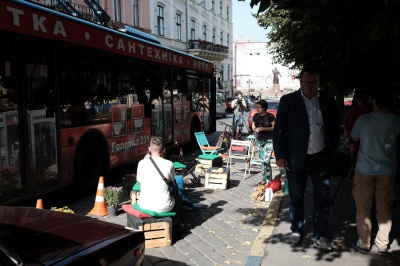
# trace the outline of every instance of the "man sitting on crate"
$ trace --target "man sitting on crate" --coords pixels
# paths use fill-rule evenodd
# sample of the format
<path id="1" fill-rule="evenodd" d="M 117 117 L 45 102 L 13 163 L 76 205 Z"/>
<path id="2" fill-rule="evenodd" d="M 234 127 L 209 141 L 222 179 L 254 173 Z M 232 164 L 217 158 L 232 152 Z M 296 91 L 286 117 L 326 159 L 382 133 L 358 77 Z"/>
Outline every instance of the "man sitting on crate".
<path id="1" fill-rule="evenodd" d="M 137 181 L 140 182 L 140 199 L 139 206 L 143 209 L 150 210 L 156 212 L 168 212 L 173 210 L 179 213 L 179 199 L 175 199 L 170 193 L 168 185 L 163 179 L 156 167 L 152 162 L 151 157 L 163 176 L 170 182 L 176 183 L 175 176 L 175 170 L 172 162 L 163 158 L 163 155 L 165 151 L 164 140 L 160 137 L 152 137 L 150 142 L 149 153 L 150 156 L 147 156 L 139 162 L 137 169 Z"/>
<path id="2" fill-rule="evenodd" d="M 174 166 L 172 162 L 163 158 L 165 151 L 164 140 L 160 137 L 152 137 L 150 142 L 149 153 L 144 159 L 139 162 L 137 170 L 137 181 L 140 182 L 140 201 L 139 206 L 143 209 L 159 212 L 164 212 L 173 211 L 179 213 L 180 209 L 187 210 L 205 208 L 208 206 L 198 203 L 192 203 L 184 194 L 184 182 L 182 177 L 175 174 Z M 159 169 L 166 179 L 177 184 L 179 197 L 178 199 L 174 199 L 170 194 L 168 186 L 159 173 L 154 164 L 151 162 L 150 157 L 152 158 Z"/>

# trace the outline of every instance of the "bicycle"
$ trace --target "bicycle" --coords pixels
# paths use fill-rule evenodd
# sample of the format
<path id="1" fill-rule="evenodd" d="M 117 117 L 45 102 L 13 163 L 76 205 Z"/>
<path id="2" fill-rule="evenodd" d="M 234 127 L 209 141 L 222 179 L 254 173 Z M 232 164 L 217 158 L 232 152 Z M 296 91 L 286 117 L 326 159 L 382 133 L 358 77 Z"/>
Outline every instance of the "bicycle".
<path id="1" fill-rule="evenodd" d="M 219 121 L 217 122 L 221 125 L 225 125 L 225 127 L 223 131 L 219 137 L 216 145 L 217 147 L 222 148 L 228 149 L 230 147 L 231 141 L 232 139 L 239 140 L 240 140 L 242 135 L 240 132 L 239 127 L 237 128 L 236 132 L 233 132 L 233 126 L 221 121 Z"/>

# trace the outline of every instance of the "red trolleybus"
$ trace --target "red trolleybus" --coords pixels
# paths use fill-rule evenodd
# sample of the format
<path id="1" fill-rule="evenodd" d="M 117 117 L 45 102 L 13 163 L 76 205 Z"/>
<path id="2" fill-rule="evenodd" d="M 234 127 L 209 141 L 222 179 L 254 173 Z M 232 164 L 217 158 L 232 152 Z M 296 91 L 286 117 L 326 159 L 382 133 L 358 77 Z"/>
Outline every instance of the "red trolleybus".
<path id="1" fill-rule="evenodd" d="M 99 176 L 107 173 L 110 169 L 142 159 L 146 153 L 151 135 L 161 135 L 171 146 L 176 139 L 180 144 L 196 143 L 193 132 L 216 130 L 210 121 L 215 121 L 215 87 L 214 68 L 212 63 L 160 45 L 151 34 L 142 38 L 81 19 L 26 1 L 0 0 L 0 204 L 10 204 L 73 184 L 84 191 L 95 191 Z"/>

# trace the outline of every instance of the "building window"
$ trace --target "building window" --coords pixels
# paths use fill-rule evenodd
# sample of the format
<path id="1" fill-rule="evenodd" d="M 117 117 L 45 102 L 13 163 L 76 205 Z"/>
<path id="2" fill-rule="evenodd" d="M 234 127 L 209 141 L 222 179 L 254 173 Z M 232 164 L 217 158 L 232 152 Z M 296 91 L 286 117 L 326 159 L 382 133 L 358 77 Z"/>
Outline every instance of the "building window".
<path id="1" fill-rule="evenodd" d="M 115 17 L 115 21 L 116 21 L 120 22 L 121 20 L 121 7 L 120 0 L 114 0 L 114 7 L 115 15 L 114 13 Z"/>
<path id="2" fill-rule="evenodd" d="M 191 20 L 191 33 L 190 37 L 191 35 L 191 40 L 195 40 L 195 20 Z"/>
<path id="3" fill-rule="evenodd" d="M 176 14 L 176 36 L 177 40 L 182 40 L 181 33 L 181 28 L 182 30 L 181 23 L 181 16 L 180 14 Z"/>
<path id="4" fill-rule="evenodd" d="M 224 78 L 224 64 L 221 64 L 221 81 L 222 81 L 226 80 Z"/>
<path id="5" fill-rule="evenodd" d="M 206 41 L 207 39 L 207 26 L 205 25 L 204 24 L 202 28 L 203 40 Z"/>
<path id="6" fill-rule="evenodd" d="M 216 33 L 216 29 L 214 28 L 213 27 L 212 36 L 212 43 L 215 44 L 216 36 L 215 37 Z"/>
<path id="7" fill-rule="evenodd" d="M 222 18 L 222 12 L 223 14 L 222 10 L 223 12 L 222 1 L 220 1 L 219 12 L 219 14 Z"/>
<path id="8" fill-rule="evenodd" d="M 162 6 L 158 5 L 157 6 L 157 23 L 158 35 L 160 36 L 164 36 L 164 8 Z"/>
<path id="9" fill-rule="evenodd" d="M 227 46 L 229 50 L 230 41 L 229 43 L 230 36 L 231 35 L 227 34 Z"/>
<path id="10" fill-rule="evenodd" d="M 223 45 L 223 31 L 221 31 L 220 34 L 220 45 Z"/>
<path id="11" fill-rule="evenodd" d="M 230 16 L 229 11 L 229 6 L 227 6 L 226 14 L 226 18 L 228 22 L 230 21 L 229 14 Z"/>
<path id="12" fill-rule="evenodd" d="M 204 9 L 206 6 L 205 2 L 207 2 L 205 0 L 201 0 L 201 5 Z"/>
<path id="13" fill-rule="evenodd" d="M 133 0 L 133 26 L 139 26 L 139 15 L 138 4 L 138 0 Z"/>
<path id="14" fill-rule="evenodd" d="M 231 68 L 229 64 L 228 66 L 228 67 L 227 71 L 228 69 L 227 74 L 227 79 L 228 81 L 231 80 Z"/>
<path id="15" fill-rule="evenodd" d="M 211 5 L 211 10 L 214 14 L 215 12 L 215 0 L 212 0 Z"/>

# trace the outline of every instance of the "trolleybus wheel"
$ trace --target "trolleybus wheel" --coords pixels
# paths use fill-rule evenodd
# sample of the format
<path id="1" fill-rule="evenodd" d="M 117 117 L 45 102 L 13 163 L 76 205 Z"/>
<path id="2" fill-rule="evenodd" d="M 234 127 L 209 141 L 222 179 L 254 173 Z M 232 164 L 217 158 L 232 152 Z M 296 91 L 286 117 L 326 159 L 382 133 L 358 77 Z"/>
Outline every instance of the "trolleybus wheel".
<path id="1" fill-rule="evenodd" d="M 75 174 L 75 191 L 80 194 L 86 194 L 91 193 L 96 191 L 98 182 L 100 176 L 104 176 L 105 172 L 105 159 L 103 151 L 100 144 L 93 140 L 88 139 L 82 143 L 78 149 L 75 164 L 76 169 Z"/>

